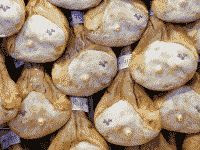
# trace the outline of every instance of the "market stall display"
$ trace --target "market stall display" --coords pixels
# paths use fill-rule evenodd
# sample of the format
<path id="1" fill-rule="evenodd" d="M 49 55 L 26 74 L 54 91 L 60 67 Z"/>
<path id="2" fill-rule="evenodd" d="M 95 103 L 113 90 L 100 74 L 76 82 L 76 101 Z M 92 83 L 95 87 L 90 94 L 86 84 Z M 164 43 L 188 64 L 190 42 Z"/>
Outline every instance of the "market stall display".
<path id="1" fill-rule="evenodd" d="M 199 54 L 200 48 L 199 44 L 200 34 L 200 0 L 92 0 L 0 0 L 0 94 L 0 150 L 7 150 L 200 150 L 199 144 L 200 122 L 200 82 Z"/>

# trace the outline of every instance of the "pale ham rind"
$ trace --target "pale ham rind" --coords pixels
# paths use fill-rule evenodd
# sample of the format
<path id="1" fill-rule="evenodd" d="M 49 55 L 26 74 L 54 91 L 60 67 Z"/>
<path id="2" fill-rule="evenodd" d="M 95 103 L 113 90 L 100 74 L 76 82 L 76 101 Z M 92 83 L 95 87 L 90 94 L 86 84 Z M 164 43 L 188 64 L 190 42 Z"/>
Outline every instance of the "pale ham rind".
<path id="1" fill-rule="evenodd" d="M 26 64 L 25 68 L 21 76 L 18 80 L 17 83 L 19 87 L 21 93 L 23 97 L 22 105 L 18 114 L 16 118 L 9 122 L 9 127 L 16 133 L 21 137 L 25 139 L 34 139 L 42 137 L 54 132 L 60 128 L 69 120 L 71 113 L 71 105 L 67 97 L 54 87 L 50 77 L 44 71 L 42 67 L 38 65 L 28 65 Z"/>
<path id="2" fill-rule="evenodd" d="M 129 146 L 134 145 L 139 145 L 143 144 L 150 139 L 154 138 L 158 135 L 159 131 L 160 130 L 155 130 L 148 126 L 138 112 L 134 110 L 134 108 L 129 103 L 124 100 L 120 100 L 114 104 L 110 107 L 104 110 L 95 120 L 95 125 L 99 132 L 110 142 L 119 145 Z M 156 115 L 156 112 L 155 114 L 152 113 L 148 115 Z"/>
<path id="3" fill-rule="evenodd" d="M 57 6 L 60 7 L 67 9 L 74 10 L 82 10 L 97 6 L 101 1 L 102 0 L 77 0 L 79 1 L 75 0 L 61 0 L 63 1 L 59 0 L 48 0 L 48 1 Z"/>
<path id="4" fill-rule="evenodd" d="M 16 34 L 22 27 L 24 23 L 25 19 L 25 5 L 23 0 L 0 0 L 0 37 L 7 37 Z"/>
<path id="5" fill-rule="evenodd" d="M 143 55 L 144 59 L 144 64 L 145 69 L 144 73 L 138 69 L 134 71 L 133 72 L 134 79 L 140 84 L 151 90 L 163 90 L 167 89 L 168 90 L 174 87 L 174 85 L 179 85 L 184 83 L 188 78 L 188 76 L 191 78 L 195 72 L 197 68 L 197 62 L 193 53 L 188 49 L 182 45 L 177 43 L 158 41 L 154 41 L 156 42 L 151 43 L 146 50 Z"/>
<path id="6" fill-rule="evenodd" d="M 168 22 L 179 23 L 185 23 L 192 22 L 198 19 L 200 19 L 200 1 L 198 0 L 153 0 L 152 3 L 152 9 L 154 13 L 156 16 L 164 21 Z"/>
<path id="7" fill-rule="evenodd" d="M 102 3 L 95 8 L 92 9 L 87 12 L 84 17 L 84 24 L 88 31 L 87 35 L 89 39 L 98 44 L 111 47 L 116 47 L 129 45 L 139 40 L 146 27 L 148 20 L 148 12 L 146 7 L 142 1 L 140 0 L 104 0 Z"/>
<path id="8" fill-rule="evenodd" d="M 177 89 L 171 91 L 161 96 L 156 96 L 155 101 L 156 106 L 160 109 L 161 118 L 162 122 L 162 127 L 168 130 L 173 131 L 185 133 L 196 133 L 200 132 L 200 93 L 199 86 L 200 88 L 199 80 L 200 82 L 200 77 L 198 73 L 196 73 L 192 81 L 186 85 L 183 86 Z"/>
<path id="9" fill-rule="evenodd" d="M 194 75 L 197 69 L 198 59 L 198 55 L 197 50 L 194 44 L 194 41 L 189 38 L 186 33 L 183 29 L 177 26 L 170 24 L 165 24 L 160 20 L 153 16 L 152 15 L 147 29 L 143 35 L 137 46 L 134 50 L 132 54 L 132 59 L 130 64 L 130 68 L 131 74 L 134 80 L 139 84 L 148 89 L 158 91 L 166 91 L 174 89 L 179 87 L 183 85 L 191 79 Z"/>
<path id="10" fill-rule="evenodd" d="M 60 57 L 64 51 L 68 40 L 69 34 L 69 28 L 67 20 L 63 13 L 61 11 L 46 0 L 30 0 L 26 8 L 27 17 L 25 23 L 19 33 L 7 39 L 7 51 L 13 58 L 25 61 L 27 62 L 42 63 L 54 61 Z"/>

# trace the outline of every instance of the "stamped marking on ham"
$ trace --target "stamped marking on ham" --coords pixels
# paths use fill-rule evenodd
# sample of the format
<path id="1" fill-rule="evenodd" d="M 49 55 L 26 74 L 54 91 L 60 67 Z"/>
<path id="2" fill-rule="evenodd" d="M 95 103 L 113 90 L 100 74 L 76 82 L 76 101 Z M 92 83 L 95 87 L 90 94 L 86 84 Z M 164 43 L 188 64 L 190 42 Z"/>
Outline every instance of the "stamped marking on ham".
<path id="1" fill-rule="evenodd" d="M 108 127 L 110 123 L 111 121 L 112 123 L 112 119 L 107 119 L 109 120 L 104 119 L 103 123 L 105 123 Z"/>
<path id="2" fill-rule="evenodd" d="M 185 57 L 189 56 L 188 55 L 184 53 L 182 54 L 181 55 L 180 53 L 176 56 L 182 59 L 180 60 L 184 60 L 185 58 Z"/>
<path id="3" fill-rule="evenodd" d="M 1 4 L 0 6 L 0 10 L 1 9 L 5 12 L 9 9 L 11 8 L 9 6 L 5 6 Z"/>
<path id="4" fill-rule="evenodd" d="M 54 31 L 55 33 L 55 30 L 53 29 L 49 29 L 51 30 L 47 29 L 47 33 L 48 33 L 50 37 Z"/>
<path id="5" fill-rule="evenodd" d="M 136 20 L 139 20 L 144 17 L 140 16 L 142 15 L 137 14 L 133 15 L 138 19 Z"/>
<path id="6" fill-rule="evenodd" d="M 100 61 L 99 64 L 100 65 L 104 67 L 105 67 L 108 62 L 106 61 Z"/>
<path id="7" fill-rule="evenodd" d="M 199 113 L 200 113 L 200 106 L 197 105 L 195 108 L 196 108 Z"/>
<path id="8" fill-rule="evenodd" d="M 25 109 L 24 111 L 20 111 L 20 113 L 18 113 L 24 117 L 26 113 Z"/>
<path id="9" fill-rule="evenodd" d="M 188 2 L 184 1 L 182 1 L 179 5 L 180 7 L 184 7 L 184 8 L 188 6 Z"/>

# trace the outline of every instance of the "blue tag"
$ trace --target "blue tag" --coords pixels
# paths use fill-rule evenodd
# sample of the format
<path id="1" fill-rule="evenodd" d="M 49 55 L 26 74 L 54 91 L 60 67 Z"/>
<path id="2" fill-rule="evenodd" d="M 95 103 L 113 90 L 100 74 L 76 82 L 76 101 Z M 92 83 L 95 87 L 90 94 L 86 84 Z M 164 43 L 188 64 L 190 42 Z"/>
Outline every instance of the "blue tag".
<path id="1" fill-rule="evenodd" d="M 77 97 L 74 96 L 70 97 L 70 98 L 72 106 L 72 110 L 81 110 L 85 112 L 89 112 L 88 105 L 88 99 L 84 97 Z"/>
<path id="2" fill-rule="evenodd" d="M 150 9 L 149 15 L 152 16 L 154 15 L 154 12 L 151 10 Z"/>
<path id="3" fill-rule="evenodd" d="M 79 11 L 71 11 L 72 22 L 70 23 L 73 25 L 79 24 L 83 24 L 84 22 L 83 16 L 83 12 Z"/>
<path id="4" fill-rule="evenodd" d="M 0 140 L 1 145 L 2 149 L 6 149 L 10 147 L 12 145 L 18 144 L 22 141 L 20 141 L 20 137 L 12 131 L 9 131 L 9 132 L 1 137 Z"/>
<path id="5" fill-rule="evenodd" d="M 24 62 L 19 60 L 14 59 L 14 63 L 16 68 L 18 68 L 22 66 L 23 64 L 24 66 Z"/>

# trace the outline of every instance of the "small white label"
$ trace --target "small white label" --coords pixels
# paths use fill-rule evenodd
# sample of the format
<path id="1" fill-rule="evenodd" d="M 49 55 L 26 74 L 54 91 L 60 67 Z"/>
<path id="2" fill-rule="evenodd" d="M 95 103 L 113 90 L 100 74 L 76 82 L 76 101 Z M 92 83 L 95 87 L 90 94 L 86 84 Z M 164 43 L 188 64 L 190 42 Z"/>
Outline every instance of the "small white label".
<path id="1" fill-rule="evenodd" d="M 22 66 L 23 64 L 24 66 L 24 62 L 19 60 L 14 59 L 14 63 L 16 68 L 18 68 Z"/>
<path id="2" fill-rule="evenodd" d="M 119 57 L 118 60 L 118 70 L 122 70 L 123 69 L 128 68 L 129 64 L 132 54 L 127 54 L 129 55 L 124 55 Z"/>
<path id="3" fill-rule="evenodd" d="M 19 144 L 20 142 L 20 137 L 13 132 L 14 131 L 9 131 L 9 132 L 1 137 L 0 138 L 1 145 L 2 149 L 6 149 L 10 147 L 12 145 Z"/>
<path id="4" fill-rule="evenodd" d="M 149 15 L 152 16 L 154 15 L 154 12 L 151 10 L 150 9 Z"/>
<path id="5" fill-rule="evenodd" d="M 81 110 L 85 112 L 89 112 L 88 105 L 88 99 L 87 98 L 79 97 L 70 97 L 70 98 L 72 105 L 72 110 Z"/>
<path id="6" fill-rule="evenodd" d="M 0 10 L 3 10 L 5 12 L 12 7 L 6 5 L 0 4 Z"/>
<path id="7" fill-rule="evenodd" d="M 80 24 L 84 23 L 83 18 L 83 12 L 79 11 L 71 11 L 72 23 L 72 25 L 79 24 Z"/>

